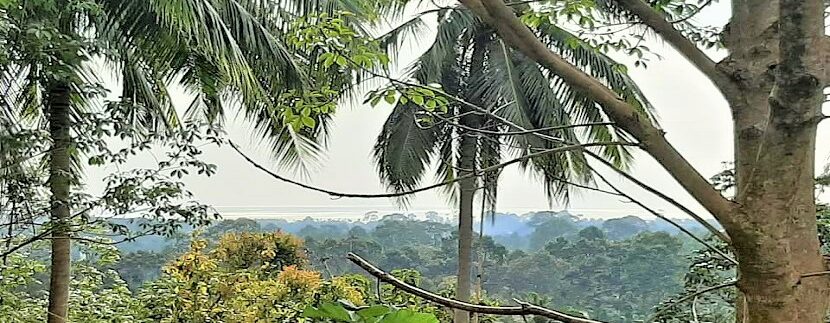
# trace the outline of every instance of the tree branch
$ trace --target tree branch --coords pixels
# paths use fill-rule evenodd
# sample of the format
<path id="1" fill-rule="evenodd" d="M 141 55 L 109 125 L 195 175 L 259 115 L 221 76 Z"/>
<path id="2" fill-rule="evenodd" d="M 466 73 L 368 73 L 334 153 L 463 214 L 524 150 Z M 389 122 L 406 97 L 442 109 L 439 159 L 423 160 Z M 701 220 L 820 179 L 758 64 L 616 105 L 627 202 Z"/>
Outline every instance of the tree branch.
<path id="1" fill-rule="evenodd" d="M 506 6 L 502 0 L 461 0 L 465 5 L 496 29 L 503 39 L 529 57 L 559 76 L 575 88 L 587 94 L 602 106 L 604 112 L 622 129 L 629 133 L 640 142 L 642 148 L 658 161 L 673 177 L 680 184 L 717 219 L 725 225 L 734 225 L 737 221 L 733 216 L 734 204 L 722 196 L 665 138 L 663 131 L 657 128 L 648 120 L 643 118 L 638 112 L 615 93 L 600 82 L 580 70 L 546 47 L 516 16 L 510 8 Z"/>
<path id="2" fill-rule="evenodd" d="M 822 271 L 818 272 L 814 272 L 801 275 L 801 278 L 817 277 L 820 276 L 830 275 L 830 271 Z"/>
<path id="3" fill-rule="evenodd" d="M 20 249 L 33 243 L 39 241 L 43 239 L 48 235 L 52 233 L 52 229 L 47 229 L 37 235 L 33 236 L 28 239 L 1 253 L 0 254 L 0 258 L 4 258 L 15 252 Z"/>
<path id="4" fill-rule="evenodd" d="M 654 318 L 674 307 L 679 304 L 695 298 L 703 294 L 707 293 L 724 288 L 728 287 L 735 286 L 737 282 L 736 280 L 731 280 L 721 284 L 705 288 L 697 291 L 691 294 L 685 296 L 667 305 L 654 314 L 648 322 L 653 322 Z"/>
<path id="5" fill-rule="evenodd" d="M 731 239 L 726 233 L 720 230 L 682 204 L 678 202 L 664 193 L 652 187 L 631 175 L 619 169 L 611 163 L 590 151 L 586 151 L 587 154 L 635 184 L 645 190 L 655 195 L 676 207 L 691 217 L 707 229 L 711 233 L 726 243 L 731 245 Z"/>
<path id="6" fill-rule="evenodd" d="M 242 157 L 251 165 L 278 180 L 306 189 L 326 194 L 336 198 L 391 198 L 414 194 L 445 186 L 463 180 L 479 176 L 483 174 L 497 170 L 516 163 L 542 156 L 554 153 L 580 149 L 587 147 L 617 145 L 627 145 L 630 143 L 610 142 L 600 142 L 570 145 L 553 148 L 529 154 L 503 162 L 499 164 L 484 168 L 478 171 L 446 181 L 415 189 L 407 191 L 392 193 L 364 194 L 360 193 L 350 193 L 338 192 L 313 186 L 290 179 L 275 173 L 258 163 L 241 151 L 235 143 L 229 141 L 229 145 Z"/>
<path id="7" fill-rule="evenodd" d="M 567 323 L 600 323 L 602 322 L 572 316 L 561 312 L 542 307 L 524 302 L 517 301 L 521 306 L 500 307 L 472 304 L 441 296 L 406 283 L 388 273 L 383 271 L 354 253 L 349 253 L 347 257 L 350 261 L 380 280 L 392 285 L 401 290 L 429 301 L 447 307 L 464 311 L 484 314 L 517 316 L 530 315 L 536 315 Z"/>
<path id="8" fill-rule="evenodd" d="M 560 138 L 554 137 L 541 132 L 537 129 L 527 129 L 510 121 L 500 116 L 493 111 L 490 111 L 456 96 L 451 95 L 441 90 L 418 84 L 399 80 L 387 75 L 383 75 L 367 69 L 366 71 L 371 75 L 389 80 L 391 82 L 414 87 L 418 87 L 432 90 L 441 94 L 454 101 L 471 108 L 475 111 L 477 111 L 523 133 L 535 136 L 541 139 L 555 142 L 567 145 L 572 143 Z M 697 221 L 713 234 L 728 244 L 732 242 L 725 233 L 721 231 L 680 203 L 616 167 L 595 153 L 589 150 L 584 150 L 584 153 L 594 158 L 603 163 L 619 174 L 646 190 L 675 206 Z M 432 113 L 430 114 L 455 127 L 480 133 L 491 134 L 482 129 L 467 127 L 451 121 L 446 117 L 441 116 L 438 114 Z"/>
<path id="9" fill-rule="evenodd" d="M 602 175 L 591 168 L 592 171 L 608 186 L 612 189 L 617 192 L 617 194 L 624 197 L 633 203 L 639 206 L 653 215 L 667 222 L 677 228 L 682 232 L 702 244 L 710 250 L 716 253 L 726 260 L 736 265 L 739 263 L 737 261 L 722 251 L 703 240 L 679 224 L 653 209 L 649 207 L 640 201 L 625 193 L 612 184 Z"/>
<path id="10" fill-rule="evenodd" d="M 722 93 L 735 90 L 735 85 L 726 74 L 719 70 L 716 66 L 716 62 L 711 59 L 690 40 L 686 37 L 668 21 L 664 15 L 651 7 L 642 0 L 617 0 L 625 9 L 640 19 L 642 23 L 652 29 L 689 61 L 700 71 L 710 79 Z"/>

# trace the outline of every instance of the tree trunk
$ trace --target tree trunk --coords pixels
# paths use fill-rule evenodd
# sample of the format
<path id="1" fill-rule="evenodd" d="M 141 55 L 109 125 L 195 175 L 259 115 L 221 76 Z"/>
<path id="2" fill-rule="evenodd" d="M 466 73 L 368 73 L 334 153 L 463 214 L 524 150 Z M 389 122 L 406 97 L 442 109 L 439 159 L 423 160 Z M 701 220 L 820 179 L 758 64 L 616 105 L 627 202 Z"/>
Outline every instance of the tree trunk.
<path id="1" fill-rule="evenodd" d="M 458 266 L 456 296 L 457 299 L 466 302 L 470 300 L 471 291 L 472 253 L 473 225 L 473 203 L 477 186 L 477 179 L 473 177 L 459 182 L 459 200 L 458 253 Z M 477 139 L 474 133 L 463 131 L 460 146 L 459 166 L 460 170 L 459 175 L 464 176 L 469 173 L 475 171 L 477 148 Z M 454 323 L 465 323 L 469 322 L 469 313 L 458 310 L 455 313 Z"/>
<path id="2" fill-rule="evenodd" d="M 724 39 L 731 56 L 720 64 L 737 82 L 739 91 L 726 94 L 733 113 L 735 140 L 736 198 L 737 207 L 729 223 L 723 223 L 731 237 L 738 260 L 738 288 L 742 294 L 737 305 L 739 322 L 824 322 L 830 296 L 827 276 L 801 278 L 803 274 L 827 270 L 821 256 L 817 232 L 814 178 L 816 128 L 821 115 L 823 66 L 819 63 L 824 53 L 823 5 L 821 0 L 792 0 L 770 1 L 762 5 L 740 0 L 733 2 L 733 18 Z"/>
<path id="3" fill-rule="evenodd" d="M 51 195 L 51 219 L 53 224 L 51 238 L 51 264 L 48 315 L 48 323 L 63 323 L 67 321 L 70 273 L 70 243 L 68 223 L 70 216 L 69 196 L 70 188 L 70 157 L 68 149 L 70 144 L 70 90 L 68 84 L 56 81 L 48 90 L 48 107 L 49 129 L 53 143 L 50 152 L 49 184 Z"/>
<path id="4" fill-rule="evenodd" d="M 459 210 L 458 271 L 457 276 L 456 299 L 467 302 L 470 300 L 472 284 L 472 244 L 474 232 L 473 227 L 473 208 L 475 195 L 479 181 L 476 177 L 459 181 Z M 476 172 L 479 145 L 478 132 L 463 130 L 459 131 L 461 138 L 459 146 L 459 177 Z M 473 49 L 468 74 L 473 75 L 481 72 L 484 68 L 485 51 L 489 37 L 488 33 L 480 31 L 478 35 L 474 40 Z M 476 114 L 468 113 L 472 108 L 464 106 L 459 111 L 465 115 L 458 122 L 463 126 L 471 128 L 479 128 L 481 124 L 481 117 Z M 468 323 L 470 319 L 470 313 L 456 310 L 454 317 L 454 323 Z M 471 100 L 474 105 L 482 106 L 481 102 Z"/>

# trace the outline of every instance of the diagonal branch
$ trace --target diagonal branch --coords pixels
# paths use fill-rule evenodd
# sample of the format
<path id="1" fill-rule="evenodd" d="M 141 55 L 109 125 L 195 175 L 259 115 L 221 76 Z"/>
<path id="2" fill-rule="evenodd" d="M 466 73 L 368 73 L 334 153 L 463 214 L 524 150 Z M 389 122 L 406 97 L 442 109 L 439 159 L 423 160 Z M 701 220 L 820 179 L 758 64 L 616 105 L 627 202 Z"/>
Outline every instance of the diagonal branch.
<path id="1" fill-rule="evenodd" d="M 625 9 L 640 19 L 642 23 L 651 28 L 706 76 L 710 79 L 722 93 L 735 90 L 735 85 L 731 80 L 728 75 L 717 68 L 716 63 L 690 40 L 674 27 L 672 22 L 668 21 L 664 15 L 651 7 L 642 0 L 617 0 Z"/>
<path id="2" fill-rule="evenodd" d="M 633 176 L 621 170 L 611 163 L 592 152 L 586 151 L 588 155 L 606 166 L 638 186 L 652 194 L 655 195 L 676 207 L 691 217 L 707 229 L 711 233 L 727 244 L 731 244 L 731 239 L 726 233 L 718 229 L 710 223 L 695 213 L 690 209 L 664 193 L 647 184 Z"/>
<path id="3" fill-rule="evenodd" d="M 604 112 L 622 129 L 629 133 L 640 142 L 641 147 L 660 163 L 673 177 L 680 184 L 717 219 L 726 226 L 735 225 L 738 220 L 733 217 L 734 204 L 722 196 L 666 139 L 663 131 L 655 127 L 650 121 L 643 117 L 623 99 L 600 82 L 580 70 L 546 47 L 518 18 L 510 8 L 506 6 L 502 0 L 461 0 L 465 5 L 496 29 L 505 41 L 529 57 L 552 71 L 575 88 L 585 93 L 601 105 Z"/>
<path id="4" fill-rule="evenodd" d="M 617 195 L 627 198 L 631 202 L 639 206 L 653 215 L 667 222 L 675 227 L 685 234 L 702 244 L 709 249 L 719 255 L 724 259 L 736 265 L 739 263 L 734 259 L 719 249 L 713 246 L 676 222 L 657 211 L 646 205 L 642 202 L 627 194 L 615 186 L 601 174 L 594 169 L 590 168 L 594 173 L 597 176 L 608 186 L 615 191 Z"/>
<path id="5" fill-rule="evenodd" d="M 373 71 L 367 70 L 368 73 L 374 76 L 386 79 L 395 84 L 399 84 L 407 86 L 429 89 L 447 97 L 460 104 L 472 108 L 474 113 L 481 113 L 510 127 L 518 130 L 519 133 L 526 133 L 542 139 L 567 145 L 574 144 L 561 138 L 554 137 L 541 132 L 539 129 L 527 129 L 500 116 L 493 111 L 488 110 L 438 89 L 414 83 L 399 80 L 386 75 L 379 74 Z M 629 174 L 618 168 L 598 155 L 588 150 L 583 150 L 583 152 L 601 162 L 627 179 L 653 194 L 663 199 L 686 213 L 697 221 L 713 234 L 728 244 L 732 242 L 725 233 L 721 231 L 680 203 Z M 427 111 L 431 115 L 453 126 L 458 128 L 480 133 L 487 134 L 486 130 L 469 127 L 464 126 L 450 120 L 451 118 L 441 116 L 431 112 Z"/>
<path id="6" fill-rule="evenodd" d="M 354 253 L 349 253 L 347 258 L 352 262 L 380 280 L 392 285 L 401 290 L 434 303 L 451 308 L 476 313 L 495 315 L 505 315 L 514 316 L 535 315 L 545 317 L 566 323 L 602 323 L 602 322 L 573 316 L 557 311 L 524 302 L 517 301 L 521 306 L 501 307 L 480 305 L 468 303 L 445 297 L 435 294 L 404 282 L 390 274 L 378 268 Z"/>

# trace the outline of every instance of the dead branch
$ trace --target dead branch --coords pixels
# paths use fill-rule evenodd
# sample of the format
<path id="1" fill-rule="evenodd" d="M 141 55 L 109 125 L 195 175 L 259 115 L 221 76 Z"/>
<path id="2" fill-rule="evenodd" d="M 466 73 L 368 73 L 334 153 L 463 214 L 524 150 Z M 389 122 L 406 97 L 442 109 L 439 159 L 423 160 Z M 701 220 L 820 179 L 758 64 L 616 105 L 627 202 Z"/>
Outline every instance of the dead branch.
<path id="1" fill-rule="evenodd" d="M 520 316 L 529 315 L 536 315 L 567 323 L 601 323 L 603 322 L 573 316 L 557 311 L 524 302 L 517 301 L 521 306 L 511 306 L 507 307 L 489 306 L 468 303 L 445 297 L 435 294 L 404 282 L 390 274 L 378 268 L 354 253 L 349 253 L 347 258 L 352 262 L 366 271 L 371 275 L 401 290 L 429 301 L 447 307 L 464 311 L 483 314 L 498 315 Z"/>

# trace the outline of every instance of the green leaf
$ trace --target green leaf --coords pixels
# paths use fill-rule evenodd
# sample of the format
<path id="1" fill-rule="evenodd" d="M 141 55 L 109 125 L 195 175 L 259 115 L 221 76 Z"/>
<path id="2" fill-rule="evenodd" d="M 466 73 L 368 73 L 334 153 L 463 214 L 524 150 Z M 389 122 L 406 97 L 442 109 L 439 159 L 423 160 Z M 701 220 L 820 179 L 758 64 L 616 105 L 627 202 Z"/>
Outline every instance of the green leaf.
<path id="1" fill-rule="evenodd" d="M 305 317 L 310 318 L 328 318 L 328 317 L 325 312 L 322 311 L 310 305 L 308 305 L 304 310 L 302 315 Z"/>
<path id="2" fill-rule="evenodd" d="M 315 127 L 316 123 L 316 121 L 312 118 L 307 116 L 303 116 L 301 119 L 303 125 L 307 127 L 311 128 Z"/>
<path id="3" fill-rule="evenodd" d="M 395 100 L 395 95 L 393 94 L 388 94 L 384 97 L 385 101 L 389 104 L 394 104 Z"/>
<path id="4" fill-rule="evenodd" d="M 390 314 L 384 317 L 379 323 L 439 323 L 438 319 L 432 314 L 420 313 L 415 312 L 408 310 L 401 310 Z"/>
<path id="5" fill-rule="evenodd" d="M 351 322 L 352 320 L 347 310 L 346 310 L 341 306 L 337 304 L 327 302 L 320 305 L 320 309 L 326 313 L 327 317 L 336 320 L 344 322 Z"/>
<path id="6" fill-rule="evenodd" d="M 389 313 L 390 309 L 385 306 L 377 305 L 366 308 L 362 309 L 355 313 L 365 320 L 374 319 L 378 318 L 388 313 Z"/>
<path id="7" fill-rule="evenodd" d="M 372 98 L 371 97 L 370 103 L 373 107 L 377 105 L 382 98 L 381 96 L 376 96 Z"/>
<path id="8" fill-rule="evenodd" d="M 338 58 L 337 56 L 336 62 L 339 66 L 344 67 L 348 66 L 347 65 L 347 61 L 345 57 L 341 56 L 339 56 Z"/>
<path id="9" fill-rule="evenodd" d="M 424 103 L 424 99 L 422 96 L 418 95 L 412 95 L 412 101 L 418 105 L 423 105 Z"/>

